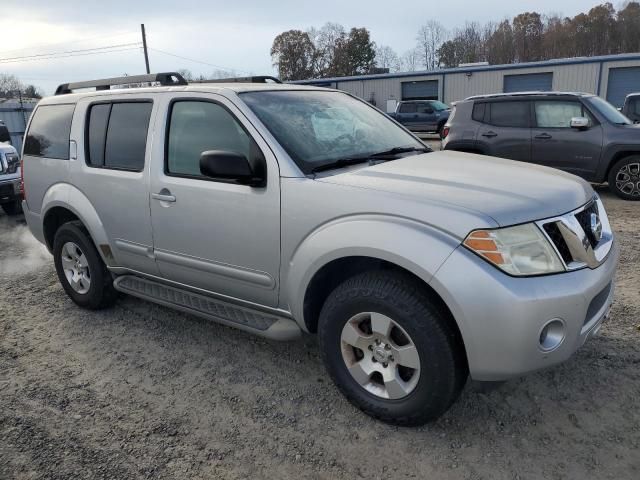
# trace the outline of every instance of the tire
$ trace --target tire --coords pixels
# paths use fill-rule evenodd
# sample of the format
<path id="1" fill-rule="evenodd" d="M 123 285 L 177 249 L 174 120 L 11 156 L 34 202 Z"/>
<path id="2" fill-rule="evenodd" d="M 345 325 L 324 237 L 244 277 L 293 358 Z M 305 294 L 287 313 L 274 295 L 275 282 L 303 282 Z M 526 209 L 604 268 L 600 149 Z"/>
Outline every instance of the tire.
<path id="1" fill-rule="evenodd" d="M 21 203 L 18 199 L 9 203 L 6 203 L 1 205 L 6 215 L 10 216 L 14 216 L 18 215 L 22 213 L 22 208 Z"/>
<path id="2" fill-rule="evenodd" d="M 369 415 L 388 423 L 404 426 L 417 426 L 436 419 L 444 413 L 458 397 L 468 377 L 468 370 L 465 352 L 458 332 L 419 282 L 405 273 L 389 271 L 364 272 L 345 281 L 330 294 L 321 311 L 318 330 L 320 346 L 326 368 L 335 383 L 349 401 Z M 385 323 L 382 317 L 392 320 L 390 342 L 377 343 L 371 339 L 377 334 L 373 326 Z M 400 348 L 411 350 L 412 346 L 419 356 L 407 359 L 384 356 L 387 351 L 396 355 Z M 344 332 L 350 332 L 353 325 L 363 337 L 355 336 L 362 349 L 352 347 L 351 343 L 345 342 Z M 372 365 L 379 370 L 367 377 L 366 368 Z M 389 378 L 389 368 L 395 380 L 389 381 L 389 389 L 381 371 Z M 404 386 L 398 389 L 398 377 Z M 406 367 L 412 363 L 420 369 Z M 358 374 L 350 373 L 349 367 Z"/>
<path id="3" fill-rule="evenodd" d="M 112 305 L 117 298 L 117 292 L 113 286 L 113 279 L 98 253 L 89 234 L 80 221 L 74 221 L 62 225 L 57 231 L 54 238 L 53 249 L 54 263 L 59 280 L 68 296 L 78 305 L 84 308 L 94 310 L 106 308 Z M 66 267 L 71 267 L 83 274 L 74 274 Z M 71 282 L 74 278 L 79 279 L 74 287 Z"/>
<path id="4" fill-rule="evenodd" d="M 636 201 L 640 200 L 640 155 L 633 155 L 624 158 L 616 162 L 610 169 L 608 177 L 609 189 L 622 199 Z"/>
<path id="5" fill-rule="evenodd" d="M 440 138 L 442 139 L 442 130 L 446 122 L 441 122 L 440 124 L 439 122 L 437 129 L 435 133 L 437 133 Z"/>

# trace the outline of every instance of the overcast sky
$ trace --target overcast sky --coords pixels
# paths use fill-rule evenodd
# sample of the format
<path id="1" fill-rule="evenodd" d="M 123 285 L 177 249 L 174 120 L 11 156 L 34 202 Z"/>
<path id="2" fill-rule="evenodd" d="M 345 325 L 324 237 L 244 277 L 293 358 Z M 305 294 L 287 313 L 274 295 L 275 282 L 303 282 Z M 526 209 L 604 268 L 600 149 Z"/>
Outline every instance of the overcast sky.
<path id="1" fill-rule="evenodd" d="M 60 0 L 2 0 L 3 32 L 0 43 L 0 73 L 13 73 L 25 82 L 39 85 L 49 95 L 57 84 L 70 81 L 140 73 L 144 73 L 144 61 L 141 49 L 130 43 L 140 42 L 140 23 L 145 23 L 149 47 L 203 62 L 198 63 L 150 50 L 151 71 L 169 71 L 186 68 L 197 74 L 207 74 L 217 69 L 233 69 L 239 74 L 275 74 L 269 53 L 274 36 L 285 30 L 318 27 L 329 21 L 340 23 L 346 27 L 367 27 L 378 44 L 389 45 L 400 54 L 414 46 L 416 33 L 421 24 L 430 19 L 436 19 L 449 29 L 463 25 L 465 21 L 497 21 L 528 10 L 572 16 L 603 2 L 596 0 L 520 0 L 508 2 L 504 0 L 465 1 L 461 0 L 406 0 L 402 2 L 371 0 L 327 0 L 307 2 L 300 0 L 259 1 L 255 0 L 220 1 L 216 0 L 155 0 L 151 2 L 139 0 L 78 1 Z M 101 47 L 109 45 L 123 45 L 115 48 L 116 52 L 56 59 L 7 62 L 8 58 Z"/>

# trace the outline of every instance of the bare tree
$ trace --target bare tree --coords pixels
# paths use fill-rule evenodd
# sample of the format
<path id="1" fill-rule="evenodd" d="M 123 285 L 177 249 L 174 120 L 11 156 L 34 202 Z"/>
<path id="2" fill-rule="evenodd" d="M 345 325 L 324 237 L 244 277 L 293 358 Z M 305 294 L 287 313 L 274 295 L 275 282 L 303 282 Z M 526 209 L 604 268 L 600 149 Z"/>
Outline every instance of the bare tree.
<path id="1" fill-rule="evenodd" d="M 401 63 L 401 70 L 408 72 L 414 72 L 418 70 L 421 64 L 421 52 L 418 48 L 414 48 L 405 52 L 400 59 Z"/>
<path id="2" fill-rule="evenodd" d="M 384 45 L 378 45 L 375 50 L 375 62 L 377 67 L 382 68 L 387 68 L 391 72 L 396 72 L 400 70 L 401 64 L 400 59 L 395 51 L 391 47 Z"/>
<path id="3" fill-rule="evenodd" d="M 15 96 L 24 89 L 24 85 L 22 83 L 15 75 L 7 74 L 0 74 L 0 97 L 11 97 Z"/>
<path id="4" fill-rule="evenodd" d="M 446 29 L 438 22 L 434 20 L 430 20 L 418 29 L 417 40 L 417 46 L 420 51 L 422 64 L 427 70 L 436 69 L 439 65 L 439 58 L 437 52 L 440 47 L 447 38 L 448 34 Z"/>

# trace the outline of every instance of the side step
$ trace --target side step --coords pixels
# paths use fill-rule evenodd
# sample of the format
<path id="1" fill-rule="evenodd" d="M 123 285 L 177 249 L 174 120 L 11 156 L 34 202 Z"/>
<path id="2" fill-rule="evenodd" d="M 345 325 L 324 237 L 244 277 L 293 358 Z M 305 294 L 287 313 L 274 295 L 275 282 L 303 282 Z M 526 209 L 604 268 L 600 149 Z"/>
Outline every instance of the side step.
<path id="1" fill-rule="evenodd" d="M 301 331 L 297 324 L 294 320 L 239 306 L 223 301 L 144 278 L 131 275 L 118 276 L 114 282 L 114 288 L 119 291 L 134 296 L 229 326 L 237 328 L 267 338 L 281 341 L 294 339 L 300 336 Z"/>

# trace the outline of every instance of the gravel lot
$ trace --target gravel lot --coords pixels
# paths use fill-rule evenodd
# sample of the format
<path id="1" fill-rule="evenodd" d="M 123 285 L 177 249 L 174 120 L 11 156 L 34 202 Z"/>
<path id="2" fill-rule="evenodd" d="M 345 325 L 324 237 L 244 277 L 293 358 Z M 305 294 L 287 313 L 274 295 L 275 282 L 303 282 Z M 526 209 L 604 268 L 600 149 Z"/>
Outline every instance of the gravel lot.
<path id="1" fill-rule="evenodd" d="M 468 386 L 452 409 L 439 422 L 416 429 L 397 428 L 374 421 L 349 405 L 325 375 L 313 336 L 291 343 L 275 343 L 125 296 L 113 309 L 96 313 L 80 310 L 67 298 L 59 284 L 50 259 L 21 222 L 0 215 L 0 478 L 118 478 L 293 478 L 566 479 L 640 479 L 640 248 L 640 203 L 622 202 L 602 189 L 604 200 L 623 249 L 612 316 L 598 337 L 587 343 L 567 364 L 507 383 L 486 394 Z"/>

